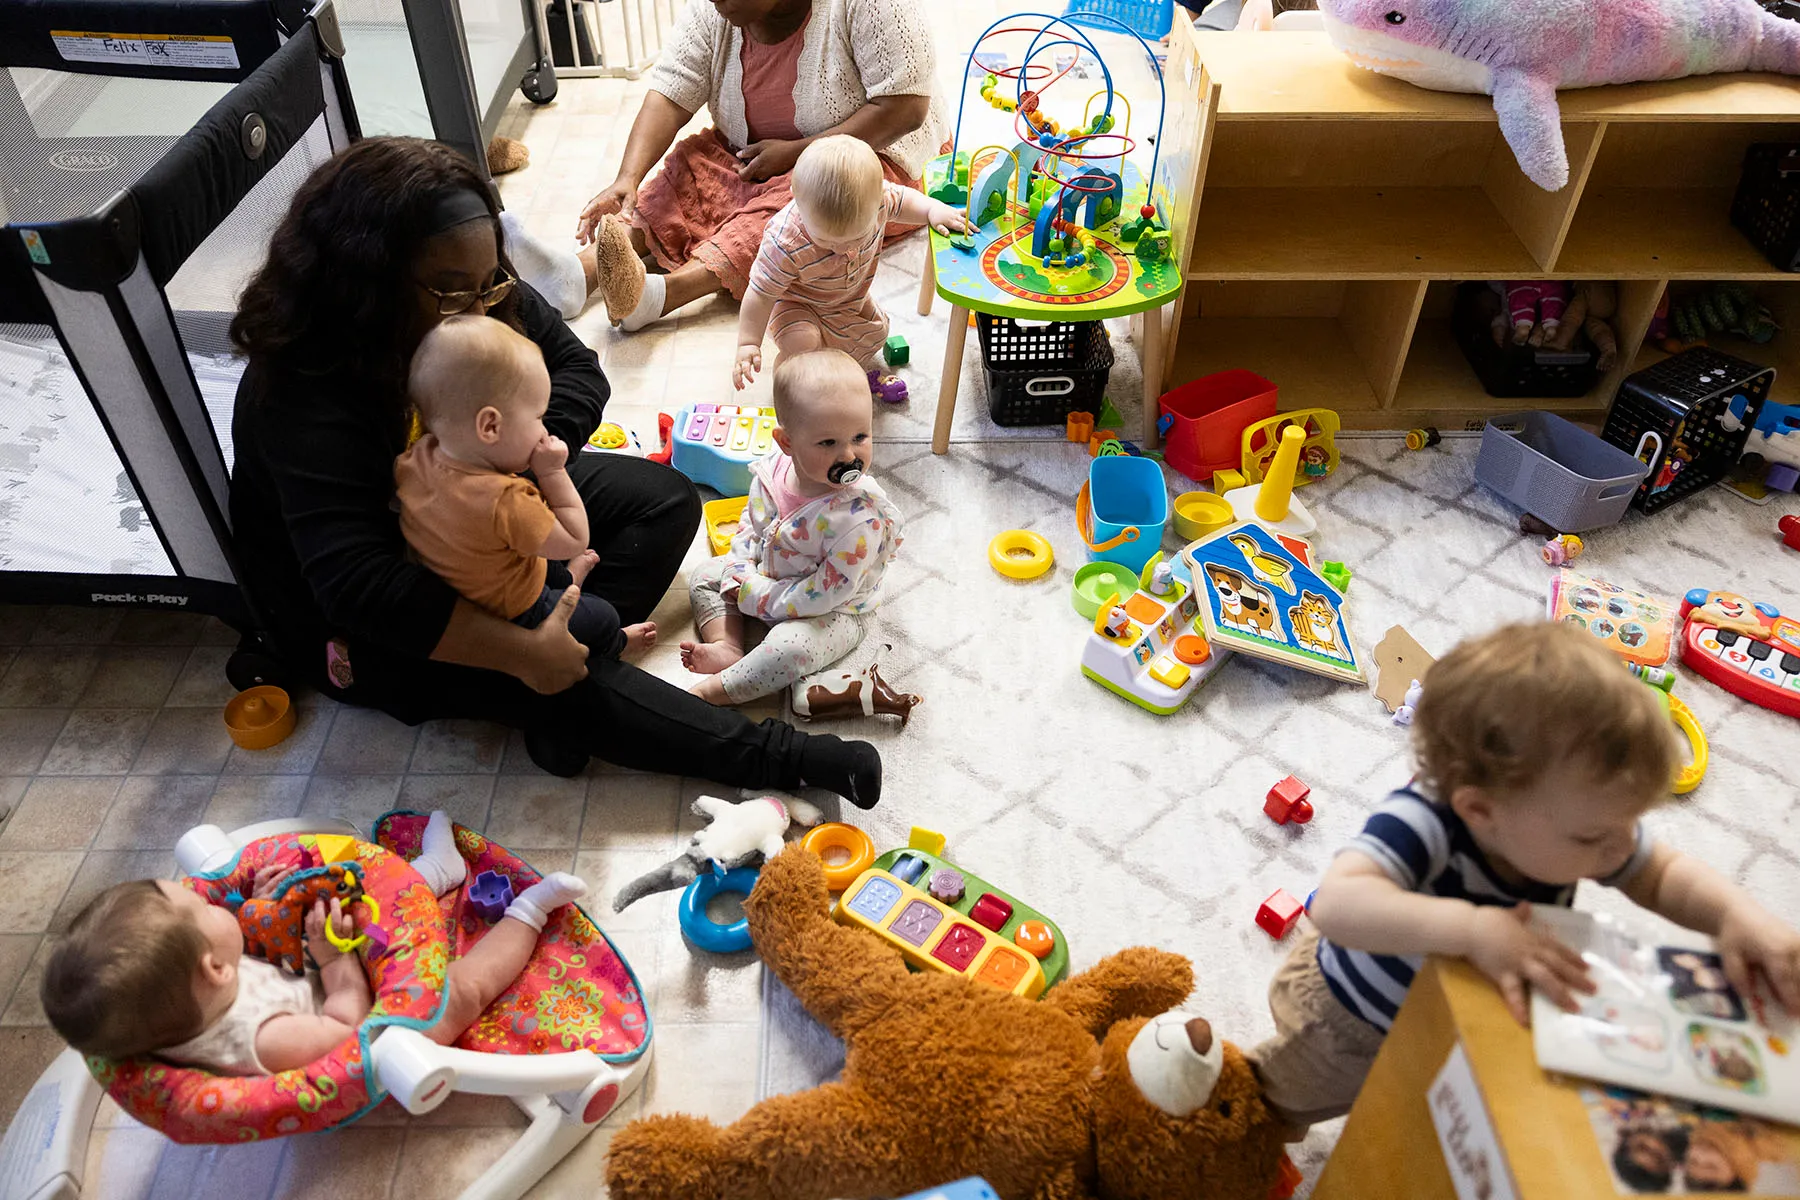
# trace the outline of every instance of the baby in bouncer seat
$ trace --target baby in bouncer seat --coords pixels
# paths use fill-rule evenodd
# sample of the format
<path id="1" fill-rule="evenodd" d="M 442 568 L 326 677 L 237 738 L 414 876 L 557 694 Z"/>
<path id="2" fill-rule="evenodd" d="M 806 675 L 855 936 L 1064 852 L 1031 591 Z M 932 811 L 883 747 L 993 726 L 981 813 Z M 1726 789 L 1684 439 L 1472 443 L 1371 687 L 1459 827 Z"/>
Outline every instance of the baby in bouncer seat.
<path id="1" fill-rule="evenodd" d="M 271 1075 L 313 1063 L 353 1035 L 374 1004 L 370 983 L 357 954 L 333 946 L 327 927 L 346 942 L 355 930 L 338 900 L 316 902 L 304 921 L 306 947 L 316 965 L 297 977 L 247 954 L 238 916 L 172 880 L 140 880 L 115 885 L 84 906 L 50 956 L 40 991 L 48 1020 L 75 1050 L 115 1060 L 146 1054 L 228 1075 Z M 494 928 L 449 967 L 443 1012 L 424 1035 L 445 1046 L 454 1042 L 526 967 L 550 913 L 586 894 L 582 879 L 558 871 L 518 894 Z M 467 871 L 447 815 L 436 811 L 425 828 L 421 853 L 410 863 L 439 897 L 462 885 Z M 298 867 L 271 865 L 255 873 L 252 899 L 276 897 Z"/>

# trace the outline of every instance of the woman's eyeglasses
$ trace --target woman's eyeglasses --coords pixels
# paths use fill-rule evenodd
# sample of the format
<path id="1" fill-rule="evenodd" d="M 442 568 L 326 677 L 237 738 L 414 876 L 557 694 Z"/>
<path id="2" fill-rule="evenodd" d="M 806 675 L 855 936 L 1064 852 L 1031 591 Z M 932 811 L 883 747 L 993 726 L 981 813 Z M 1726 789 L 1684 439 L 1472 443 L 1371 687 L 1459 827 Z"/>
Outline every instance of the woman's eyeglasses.
<path id="1" fill-rule="evenodd" d="M 491 308 L 501 302 L 510 292 L 518 280 L 501 269 L 499 279 L 488 287 L 478 291 L 441 291 L 421 283 L 416 284 L 437 299 L 437 315 L 447 316 L 464 313 L 479 303 L 484 309 Z"/>

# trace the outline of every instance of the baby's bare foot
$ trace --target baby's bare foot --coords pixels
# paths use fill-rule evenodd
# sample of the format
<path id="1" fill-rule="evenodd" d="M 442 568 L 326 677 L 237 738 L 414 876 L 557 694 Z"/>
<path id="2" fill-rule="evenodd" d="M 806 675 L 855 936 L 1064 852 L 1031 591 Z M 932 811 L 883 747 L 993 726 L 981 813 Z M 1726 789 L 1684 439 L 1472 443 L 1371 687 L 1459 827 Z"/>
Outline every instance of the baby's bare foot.
<path id="1" fill-rule="evenodd" d="M 682 642 L 680 647 L 683 666 L 692 673 L 711 676 L 734 664 L 743 657 L 743 650 L 726 642 L 699 643 L 694 642 Z"/>
<path id="2" fill-rule="evenodd" d="M 642 654 L 657 643 L 657 629 L 653 620 L 641 623 L 625 626 L 623 630 L 626 638 L 626 644 L 622 652 L 622 657 L 631 658 Z"/>
<path id="3" fill-rule="evenodd" d="M 590 549 L 584 551 L 579 555 L 567 561 L 567 569 L 574 585 L 581 586 L 586 578 L 598 562 L 598 556 L 596 551 Z"/>
<path id="4" fill-rule="evenodd" d="M 733 703 L 725 694 L 720 677 L 713 673 L 694 685 L 690 690 L 691 694 L 712 704 L 720 706 L 729 706 Z"/>

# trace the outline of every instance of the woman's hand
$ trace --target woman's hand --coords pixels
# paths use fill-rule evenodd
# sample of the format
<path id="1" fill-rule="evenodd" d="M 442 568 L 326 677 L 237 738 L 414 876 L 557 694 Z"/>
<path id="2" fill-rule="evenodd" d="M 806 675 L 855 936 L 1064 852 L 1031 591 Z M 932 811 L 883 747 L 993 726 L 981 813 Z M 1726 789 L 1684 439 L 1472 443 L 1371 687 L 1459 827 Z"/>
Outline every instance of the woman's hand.
<path id="1" fill-rule="evenodd" d="M 1800 1014 L 1800 934 L 1757 904 L 1739 904 L 1727 909 L 1722 918 L 1716 941 L 1726 976 L 1735 989 L 1748 999 L 1753 993 L 1753 972 L 1759 967 L 1767 978 L 1780 1004 L 1793 1014 Z"/>
<path id="2" fill-rule="evenodd" d="M 932 199 L 929 204 L 927 221 L 932 228 L 942 235 L 948 236 L 953 233 L 968 232 L 969 223 L 963 210 Z"/>
<path id="3" fill-rule="evenodd" d="M 1467 959 L 1497 984 L 1511 1012 L 1521 1025 L 1529 1025 L 1526 983 L 1534 986 L 1565 1011 L 1579 1011 L 1575 992 L 1592 993 L 1597 989 L 1580 954 L 1549 933 L 1528 927 L 1530 904 L 1521 903 L 1511 908 L 1479 906 L 1470 924 Z"/>
<path id="4" fill-rule="evenodd" d="M 576 236 L 579 244 L 585 245 L 593 241 L 596 230 L 602 217 L 609 214 L 622 213 L 628 216 L 634 210 L 638 191 L 636 184 L 621 176 L 590 200 L 579 216 Z"/>
<path id="5" fill-rule="evenodd" d="M 806 140 L 779 140 L 772 139 L 755 142 L 736 153 L 741 163 L 737 170 L 740 178 L 750 182 L 761 182 L 790 172 L 794 167 L 800 154 L 808 144 Z"/>
<path id="6" fill-rule="evenodd" d="M 313 959 L 321 968 L 345 955 L 327 936 L 327 922 L 341 940 L 348 940 L 356 935 L 353 920 L 343 913 L 340 900 L 332 898 L 328 916 L 324 899 L 318 900 L 306 917 L 305 930 L 308 951 Z"/>
<path id="7" fill-rule="evenodd" d="M 739 345 L 732 375 L 735 389 L 742 390 L 752 382 L 762 367 L 762 356 L 760 343 Z"/>
<path id="8" fill-rule="evenodd" d="M 551 612 L 526 641 L 527 653 L 518 663 L 514 675 L 539 694 L 552 695 L 562 692 L 586 677 L 588 649 L 570 634 L 568 624 L 580 598 L 580 589 L 572 584 L 564 592 Z"/>
<path id="9" fill-rule="evenodd" d="M 532 449 L 529 460 L 529 468 L 540 480 L 545 476 L 565 469 L 568 457 L 568 447 L 561 439 L 546 432 Z"/>

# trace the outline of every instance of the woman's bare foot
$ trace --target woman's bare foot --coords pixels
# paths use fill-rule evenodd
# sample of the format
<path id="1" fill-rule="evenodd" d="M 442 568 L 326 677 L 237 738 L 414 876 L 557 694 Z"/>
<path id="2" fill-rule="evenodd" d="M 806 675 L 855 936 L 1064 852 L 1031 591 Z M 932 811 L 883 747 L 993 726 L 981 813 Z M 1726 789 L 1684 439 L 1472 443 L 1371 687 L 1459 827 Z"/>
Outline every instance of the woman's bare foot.
<path id="1" fill-rule="evenodd" d="M 626 644 L 622 653 L 623 658 L 633 658 L 647 651 L 657 643 L 657 629 L 653 620 L 640 623 L 625 626 L 623 630 L 626 638 Z"/>
<path id="2" fill-rule="evenodd" d="M 586 578 L 598 562 L 598 556 L 596 551 L 590 549 L 584 551 L 579 555 L 567 561 L 566 566 L 574 585 L 581 586 Z"/>
<path id="3" fill-rule="evenodd" d="M 733 703 L 725 693 L 720 677 L 716 673 L 706 677 L 689 689 L 690 693 L 701 699 L 718 706 L 729 706 Z"/>
<path id="4" fill-rule="evenodd" d="M 712 676 L 739 661 L 745 655 L 742 649 L 727 642 L 681 642 L 680 649 L 683 666 L 691 673 Z"/>

